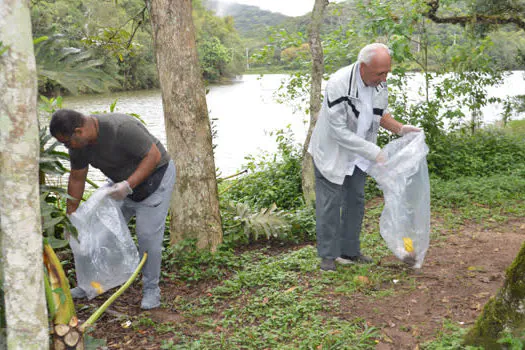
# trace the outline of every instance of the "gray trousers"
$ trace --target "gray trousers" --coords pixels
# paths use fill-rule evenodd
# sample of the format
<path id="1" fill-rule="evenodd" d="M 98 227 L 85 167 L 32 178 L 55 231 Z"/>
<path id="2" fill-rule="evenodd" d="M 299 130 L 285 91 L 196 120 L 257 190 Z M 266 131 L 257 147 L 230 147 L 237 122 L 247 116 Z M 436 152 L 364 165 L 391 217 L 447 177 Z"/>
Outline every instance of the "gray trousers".
<path id="1" fill-rule="evenodd" d="M 143 276 L 143 290 L 152 289 L 157 289 L 159 284 L 160 276 L 164 232 L 165 228 L 165 222 L 170 205 L 171 196 L 176 177 L 176 172 L 174 162 L 170 161 L 162 180 L 157 190 L 141 202 L 135 202 L 129 198 L 125 198 L 121 209 L 125 219 L 129 221 L 132 216 L 136 216 L 136 230 L 139 252 L 142 259 L 144 252 L 148 252 L 148 257 L 142 270 Z"/>
<path id="2" fill-rule="evenodd" d="M 362 170 L 356 167 L 352 176 L 346 176 L 342 185 L 335 184 L 327 180 L 320 172 L 314 164 L 316 190 L 316 219 L 317 247 L 318 255 L 322 258 L 334 259 L 342 255 L 355 256 L 360 256 L 360 234 L 364 213 L 364 207 L 365 203 L 364 194 L 364 190 L 366 175 Z"/>

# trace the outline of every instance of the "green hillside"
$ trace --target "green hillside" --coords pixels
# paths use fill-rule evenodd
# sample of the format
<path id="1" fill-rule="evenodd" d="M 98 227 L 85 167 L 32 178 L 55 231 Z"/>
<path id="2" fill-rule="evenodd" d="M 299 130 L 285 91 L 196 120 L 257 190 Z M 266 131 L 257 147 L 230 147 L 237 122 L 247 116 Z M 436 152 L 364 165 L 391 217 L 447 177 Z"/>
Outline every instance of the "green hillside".
<path id="1" fill-rule="evenodd" d="M 225 3 L 214 0 L 206 0 L 202 2 L 209 9 L 215 12 L 216 15 L 222 17 L 231 16 L 234 20 L 234 26 L 242 38 L 249 40 L 253 38 L 263 37 L 263 34 L 267 32 L 270 27 L 278 26 L 292 17 L 290 17 L 282 14 L 260 9 L 259 7 L 233 3 Z"/>

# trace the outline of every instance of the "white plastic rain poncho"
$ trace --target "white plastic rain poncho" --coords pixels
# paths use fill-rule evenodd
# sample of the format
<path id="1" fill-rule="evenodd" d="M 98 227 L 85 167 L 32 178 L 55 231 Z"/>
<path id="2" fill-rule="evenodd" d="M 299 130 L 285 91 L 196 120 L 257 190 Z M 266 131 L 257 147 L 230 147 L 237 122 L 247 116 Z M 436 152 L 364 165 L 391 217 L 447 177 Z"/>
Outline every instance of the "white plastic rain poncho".
<path id="1" fill-rule="evenodd" d="M 375 164 L 368 169 L 368 174 L 374 178 L 384 195 L 384 208 L 380 220 L 380 232 L 390 249 L 399 259 L 416 268 L 421 267 L 429 245 L 430 225 L 430 187 L 426 157 L 429 149 L 425 142 L 424 132 L 412 132 L 387 144 L 382 150 L 388 159 L 384 164 Z"/>
<path id="2" fill-rule="evenodd" d="M 102 187 L 93 193 L 87 201 L 80 206 L 75 213 L 69 218 L 78 231 L 78 240 L 71 236 L 70 243 L 74 256 L 78 286 L 86 292 L 88 298 L 90 299 L 112 288 L 120 285 L 127 281 L 139 263 L 139 255 L 117 201 L 113 200 L 107 193 L 111 191 L 111 187 Z"/>

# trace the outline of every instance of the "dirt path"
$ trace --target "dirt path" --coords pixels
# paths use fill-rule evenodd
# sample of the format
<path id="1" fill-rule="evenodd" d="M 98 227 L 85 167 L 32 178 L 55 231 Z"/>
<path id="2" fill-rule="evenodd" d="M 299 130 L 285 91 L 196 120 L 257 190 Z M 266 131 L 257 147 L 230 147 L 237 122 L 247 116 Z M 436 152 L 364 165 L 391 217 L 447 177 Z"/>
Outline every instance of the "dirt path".
<path id="1" fill-rule="evenodd" d="M 343 303 L 341 313 L 356 316 L 360 316 L 367 320 L 369 324 L 381 329 L 383 339 L 377 344 L 377 349 L 418 349 L 417 345 L 435 337 L 436 333 L 442 329 L 444 319 L 448 319 L 460 325 L 472 325 L 490 296 L 494 295 L 503 283 L 506 269 L 515 258 L 525 238 L 525 219 L 510 221 L 496 230 L 485 230 L 479 226 L 467 226 L 459 233 L 448 235 L 443 242 L 434 242 L 428 251 L 423 268 L 419 271 L 412 273 L 417 283 L 409 285 L 399 280 L 395 295 L 377 300 L 362 295 Z M 403 268 L 396 262 L 385 259 L 381 265 L 392 268 Z"/>
<path id="2" fill-rule="evenodd" d="M 467 326 L 472 324 L 489 298 L 497 292 L 504 279 L 505 270 L 516 256 L 525 238 L 525 217 L 505 223 L 496 229 L 486 230 L 480 225 L 464 226 L 460 232 L 451 232 L 439 239 L 432 242 L 421 270 L 409 270 L 410 277 L 414 282 L 400 280 L 394 283 L 395 293 L 390 296 L 373 299 L 368 295 L 358 294 L 350 297 L 332 296 L 340 299 L 341 308 L 336 316 L 343 319 L 354 320 L 357 316 L 367 320 L 369 325 L 380 329 L 382 337 L 377 345 L 378 350 L 395 349 L 418 349 L 418 345 L 434 337 L 441 330 L 445 319 Z M 162 341 L 170 338 L 170 334 L 152 326 L 135 329 L 126 326 L 126 321 L 132 317 L 149 318 L 157 323 L 173 322 L 179 324 L 187 322 L 189 329 L 195 326 L 176 311 L 169 308 L 163 308 L 144 313 L 139 309 L 140 299 L 140 290 L 134 286 L 115 302 L 105 316 L 99 320 L 92 334 L 95 338 L 106 338 L 108 349 L 159 349 Z M 176 281 L 163 280 L 162 287 L 164 300 L 171 300 L 181 295 L 196 299 L 206 293 L 216 282 L 188 286 Z M 96 298 L 79 311 L 79 317 L 85 320 L 92 312 L 94 307 L 103 303 L 104 298 Z M 406 269 L 405 265 L 390 257 L 378 262 L 383 267 L 389 269 Z"/>

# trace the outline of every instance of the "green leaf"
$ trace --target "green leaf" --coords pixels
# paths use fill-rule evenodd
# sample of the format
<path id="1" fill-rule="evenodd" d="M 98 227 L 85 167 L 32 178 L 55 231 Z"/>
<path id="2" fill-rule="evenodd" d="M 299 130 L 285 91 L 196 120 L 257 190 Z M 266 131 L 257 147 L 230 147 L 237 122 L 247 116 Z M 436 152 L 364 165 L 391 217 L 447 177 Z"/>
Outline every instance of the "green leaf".
<path id="1" fill-rule="evenodd" d="M 54 250 L 64 248 L 68 246 L 69 244 L 70 243 L 66 240 L 62 239 L 58 239 L 53 236 L 49 236 L 51 237 L 48 237 L 48 242 L 49 244 Z"/>
<path id="2" fill-rule="evenodd" d="M 47 220 L 45 219 L 43 224 L 42 226 L 43 230 L 46 230 L 52 227 L 56 226 L 56 225 L 64 220 L 64 217 L 57 217 L 55 218 L 50 219 L 52 220 L 47 219 Z"/>

